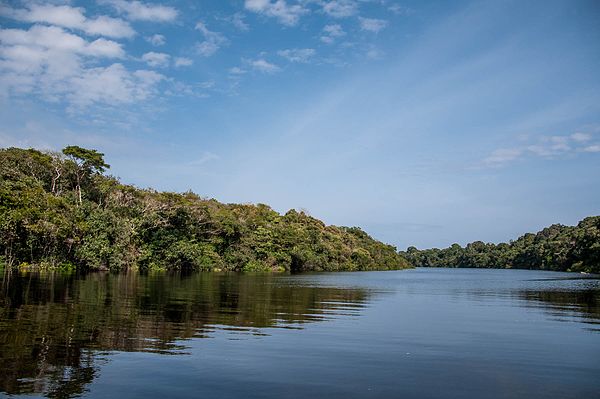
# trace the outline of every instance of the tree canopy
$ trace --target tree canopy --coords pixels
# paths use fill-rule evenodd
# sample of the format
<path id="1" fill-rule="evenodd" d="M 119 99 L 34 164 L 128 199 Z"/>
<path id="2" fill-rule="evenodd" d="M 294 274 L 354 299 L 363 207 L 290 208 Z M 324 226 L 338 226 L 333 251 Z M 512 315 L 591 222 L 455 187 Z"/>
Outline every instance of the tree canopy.
<path id="1" fill-rule="evenodd" d="M 104 162 L 104 154 L 92 149 L 87 149 L 77 146 L 67 146 L 62 151 L 62 153 L 84 168 L 91 172 L 95 172 L 102 173 L 111 166 Z"/>
<path id="2" fill-rule="evenodd" d="M 600 273 L 600 216 L 586 217 L 575 226 L 567 226 L 559 224 L 555 224 L 542 230 L 535 234 L 528 233 L 509 243 L 494 244 L 477 241 L 467 244 L 464 248 L 457 244 L 444 249 L 437 248 L 421 250 L 411 246 L 402 254 L 414 267 L 450 267 L 535 269 L 561 271 L 575 271 L 595 273 Z"/>
<path id="3" fill-rule="evenodd" d="M 329 226 L 303 212 L 292 210 L 282 215 L 263 204 L 253 205 L 225 204 L 190 193 L 176 193 L 134 188 L 102 173 L 110 166 L 104 162 L 104 153 L 69 145 L 60 154 L 14 148 L 0 150 L 0 265 L 15 267 L 28 264 L 40 267 L 70 267 L 85 270 L 164 269 L 259 271 L 294 271 L 399 269 L 409 267 L 405 259 L 399 255 L 394 247 L 375 240 L 358 228 Z"/>

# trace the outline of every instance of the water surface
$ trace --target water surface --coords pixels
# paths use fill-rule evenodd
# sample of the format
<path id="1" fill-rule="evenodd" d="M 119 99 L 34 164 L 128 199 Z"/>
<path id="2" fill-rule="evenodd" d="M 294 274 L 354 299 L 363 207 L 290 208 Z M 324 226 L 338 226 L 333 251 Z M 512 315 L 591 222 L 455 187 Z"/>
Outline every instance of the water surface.
<path id="1" fill-rule="evenodd" d="M 391 397 L 418 398 L 600 397 L 600 281 L 574 274 L 536 271 L 462 269 L 420 269 L 404 271 L 276 275 L 221 274 L 153 275 L 96 273 L 85 275 L 37 274 L 5 275 L 0 288 L 0 394 L 57 397 L 189 397 L 302 398 L 306 397 L 383 398 Z"/>

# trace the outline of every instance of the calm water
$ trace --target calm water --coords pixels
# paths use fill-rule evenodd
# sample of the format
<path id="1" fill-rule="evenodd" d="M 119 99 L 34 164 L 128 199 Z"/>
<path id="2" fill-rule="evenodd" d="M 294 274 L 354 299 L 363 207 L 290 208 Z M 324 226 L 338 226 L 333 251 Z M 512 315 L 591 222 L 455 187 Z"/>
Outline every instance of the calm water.
<path id="1" fill-rule="evenodd" d="M 299 398 L 312 397 L 495 398 L 600 398 L 600 281 L 572 274 L 532 271 L 448 269 L 417 269 L 408 271 L 290 275 L 195 274 L 191 275 L 126 275 L 92 274 L 85 276 L 43 275 L 30 274 L 5 277 L 0 288 L 0 395 L 115 397 L 190 397 Z"/>

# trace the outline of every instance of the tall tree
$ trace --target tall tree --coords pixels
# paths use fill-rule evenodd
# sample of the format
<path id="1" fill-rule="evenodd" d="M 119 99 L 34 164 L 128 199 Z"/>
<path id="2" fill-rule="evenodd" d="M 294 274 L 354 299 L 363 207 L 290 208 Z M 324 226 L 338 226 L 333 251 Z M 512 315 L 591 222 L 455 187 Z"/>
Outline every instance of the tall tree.
<path id="1" fill-rule="evenodd" d="M 111 166 L 104 162 L 104 154 L 92 149 L 87 149 L 77 146 L 67 146 L 62 151 L 75 165 L 76 189 L 78 196 L 78 201 L 80 205 L 82 202 L 82 194 L 81 185 L 85 178 L 95 173 L 102 173 Z"/>

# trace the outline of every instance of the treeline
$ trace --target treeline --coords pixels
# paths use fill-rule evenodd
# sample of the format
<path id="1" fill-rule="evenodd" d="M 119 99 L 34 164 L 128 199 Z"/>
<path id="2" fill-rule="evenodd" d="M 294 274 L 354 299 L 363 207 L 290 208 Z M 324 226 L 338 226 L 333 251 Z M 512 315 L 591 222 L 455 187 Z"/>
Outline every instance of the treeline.
<path id="1" fill-rule="evenodd" d="M 359 228 L 329 226 L 305 213 L 291 210 L 282 216 L 264 204 L 252 205 L 222 204 L 215 200 L 202 198 L 193 193 L 158 192 L 120 183 L 118 179 L 104 174 L 109 167 L 101 153 L 70 145 L 60 153 L 15 148 L 0 149 L 0 267 L 12 268 L 29 265 L 45 268 L 75 268 L 85 270 L 136 268 L 142 270 L 153 269 L 259 271 L 276 270 L 287 271 L 384 270 L 410 267 L 394 247 L 374 240 Z"/>
<path id="2" fill-rule="evenodd" d="M 535 234 L 528 233 L 509 243 L 492 244 L 479 241 L 467 244 L 464 248 L 457 244 L 444 249 L 435 248 L 422 250 L 412 247 L 401 253 L 413 267 L 449 267 L 534 269 L 560 271 L 571 271 L 595 273 L 600 273 L 600 216 L 586 218 L 579 222 L 577 226 L 568 226 L 557 224 L 547 227 Z"/>

